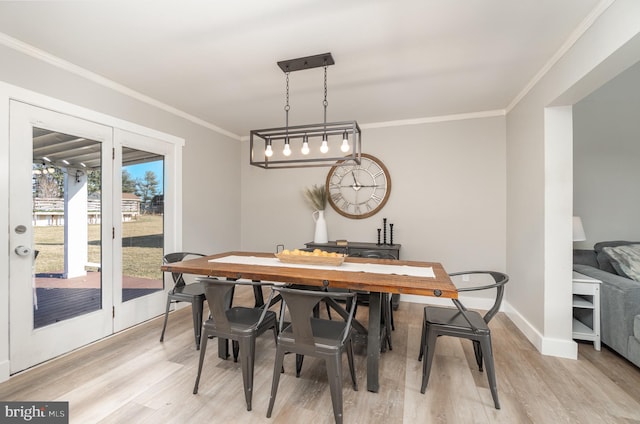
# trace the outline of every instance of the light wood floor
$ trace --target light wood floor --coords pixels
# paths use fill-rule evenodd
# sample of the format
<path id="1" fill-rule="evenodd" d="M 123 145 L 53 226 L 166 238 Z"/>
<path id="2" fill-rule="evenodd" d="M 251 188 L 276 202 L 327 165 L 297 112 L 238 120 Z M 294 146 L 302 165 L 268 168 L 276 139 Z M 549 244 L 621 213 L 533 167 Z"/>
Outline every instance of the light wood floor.
<path id="1" fill-rule="evenodd" d="M 252 412 L 246 411 L 239 365 L 231 360 L 223 361 L 217 358 L 217 341 L 210 342 L 198 396 L 192 394 L 199 352 L 195 350 L 189 308 L 171 314 L 164 344 L 159 342 L 162 320 L 157 319 L 17 375 L 0 385 L 0 398 L 4 401 L 69 401 L 71 423 L 190 423 L 334 423 L 324 365 L 311 358 L 306 358 L 301 378 L 295 379 L 293 356 L 286 358 L 272 419 L 266 418 L 275 349 L 273 337 L 268 333 L 258 339 Z M 381 355 L 380 393 L 366 391 L 366 357 L 361 354 L 355 356 L 360 391 L 352 391 L 347 371 L 344 377 L 344 416 L 347 423 L 640 423 L 640 370 L 605 347 L 598 353 L 590 344 L 580 343 L 578 361 L 541 356 L 502 312 L 492 322 L 492 327 L 501 410 L 495 410 L 484 374 L 477 371 L 470 342 L 443 337 L 439 339 L 431 378 L 425 395 L 420 394 L 421 362 L 417 362 L 420 334 L 421 304 L 402 303 L 394 313 L 396 330 L 393 334 L 394 350 Z M 250 293 L 239 292 L 239 303 L 249 303 Z M 366 314 L 366 308 L 359 308 L 358 315 Z"/>

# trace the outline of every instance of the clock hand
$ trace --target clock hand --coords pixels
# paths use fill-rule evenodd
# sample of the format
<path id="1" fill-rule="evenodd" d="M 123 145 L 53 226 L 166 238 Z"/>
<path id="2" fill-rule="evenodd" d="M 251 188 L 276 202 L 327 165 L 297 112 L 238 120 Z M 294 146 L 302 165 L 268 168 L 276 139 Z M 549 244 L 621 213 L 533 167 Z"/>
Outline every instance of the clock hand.
<path id="1" fill-rule="evenodd" d="M 365 187 L 369 187 L 363 185 L 358 182 L 355 172 L 352 169 L 351 173 L 353 177 L 354 181 L 354 184 L 350 186 L 357 192 L 360 188 Z"/>
<path id="2" fill-rule="evenodd" d="M 359 185 L 351 184 L 346 184 L 348 185 L 344 185 L 338 186 L 341 188 L 346 187 L 350 187 L 356 191 L 360 190 L 362 188 L 371 188 L 380 187 L 380 185 L 378 184 L 367 185 L 357 184 Z"/>
<path id="3" fill-rule="evenodd" d="M 346 185 L 340 185 L 339 187 L 343 188 L 348 187 L 356 189 L 356 190 L 362 188 L 369 188 L 373 187 L 373 188 L 381 186 L 377 184 L 371 185 L 360 185 L 360 184 L 356 186 L 355 184 L 348 184 Z"/>
<path id="4" fill-rule="evenodd" d="M 360 188 L 361 186 L 358 181 L 354 171 L 352 169 L 351 173 L 353 177 L 354 181 L 354 183 L 351 187 L 357 192 Z"/>

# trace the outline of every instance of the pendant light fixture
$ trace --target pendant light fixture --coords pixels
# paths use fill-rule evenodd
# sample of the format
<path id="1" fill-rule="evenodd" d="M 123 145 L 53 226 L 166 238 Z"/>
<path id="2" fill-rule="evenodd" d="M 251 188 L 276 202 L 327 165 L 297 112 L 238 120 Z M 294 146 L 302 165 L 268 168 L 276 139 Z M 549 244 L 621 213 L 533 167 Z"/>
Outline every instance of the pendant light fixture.
<path id="1" fill-rule="evenodd" d="M 267 169 L 332 166 L 339 160 L 351 159 L 359 164 L 361 156 L 361 131 L 357 121 L 327 122 L 327 68 L 335 63 L 331 53 L 317 55 L 277 62 L 279 66 L 285 74 L 286 85 L 285 108 L 285 127 L 256 130 L 250 131 L 250 164 Z M 315 68 L 322 67 L 324 71 L 324 78 L 323 123 L 289 126 L 289 78 L 290 72 Z"/>

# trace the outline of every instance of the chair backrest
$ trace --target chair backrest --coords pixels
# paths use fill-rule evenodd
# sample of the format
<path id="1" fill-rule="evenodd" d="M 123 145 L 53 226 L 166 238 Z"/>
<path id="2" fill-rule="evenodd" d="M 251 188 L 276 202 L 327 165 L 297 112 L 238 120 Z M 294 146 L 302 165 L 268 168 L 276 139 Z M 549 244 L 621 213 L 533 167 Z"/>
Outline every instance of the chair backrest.
<path id="1" fill-rule="evenodd" d="M 369 258 L 390 259 L 398 259 L 395 254 L 388 251 L 370 250 L 365 250 L 357 252 L 351 253 L 350 256 L 357 257 Z"/>
<path id="2" fill-rule="evenodd" d="M 163 260 L 164 264 L 179 262 L 183 260 L 189 256 L 204 257 L 204 254 L 189 252 L 175 252 L 164 255 Z M 182 286 L 186 284 L 183 277 L 182 273 L 172 273 L 172 277 L 174 282 L 175 287 Z"/>
<path id="3" fill-rule="evenodd" d="M 484 321 L 487 323 L 494 317 L 499 310 L 504 294 L 504 286 L 509 280 L 508 275 L 504 273 L 495 271 L 468 271 L 464 272 L 459 272 L 448 274 L 451 276 L 479 274 L 484 274 L 489 275 L 493 278 L 494 282 L 493 284 L 479 286 L 458 288 L 458 292 L 481 291 L 496 288 L 496 296 L 492 307 L 487 311 L 483 317 Z"/>
<path id="4" fill-rule="evenodd" d="M 234 281 L 226 281 L 213 278 L 203 278 L 198 280 L 203 283 L 205 290 L 205 296 L 209 307 L 209 311 L 211 316 L 215 322 L 217 328 L 223 331 L 230 332 L 231 328 L 226 312 L 229 304 L 228 300 L 236 284 Z"/>
<path id="5" fill-rule="evenodd" d="M 199 278 L 196 280 L 204 285 L 205 295 L 209 308 L 209 312 L 215 323 L 217 329 L 227 332 L 231 332 L 231 324 L 228 319 L 227 312 L 231 306 L 232 292 L 236 285 L 271 285 L 273 283 L 251 282 L 227 280 L 223 280 L 211 277 Z M 266 306 L 260 307 L 263 311 L 260 318 L 252 327 L 257 328 L 264 318 L 268 309 Z M 272 298 L 272 294 L 267 301 L 266 305 L 270 304 Z"/>
<path id="6" fill-rule="evenodd" d="M 345 301 L 352 299 L 351 305 L 340 340 L 344 342 L 348 335 L 356 304 L 355 300 L 356 294 L 345 292 L 329 292 L 300 289 L 294 289 L 282 287 L 272 287 L 272 293 L 277 292 L 283 298 L 280 321 L 282 329 L 285 308 L 289 310 L 293 335 L 295 343 L 312 347 L 315 345 L 311 322 L 314 308 L 321 300 L 329 298 L 336 300 L 341 300 Z"/>

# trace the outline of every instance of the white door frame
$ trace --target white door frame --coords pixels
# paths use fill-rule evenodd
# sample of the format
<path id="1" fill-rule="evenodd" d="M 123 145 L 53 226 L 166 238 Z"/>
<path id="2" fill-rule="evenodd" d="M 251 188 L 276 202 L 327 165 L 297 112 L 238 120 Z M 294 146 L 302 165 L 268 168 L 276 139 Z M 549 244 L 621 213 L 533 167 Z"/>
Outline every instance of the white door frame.
<path id="1" fill-rule="evenodd" d="M 172 144 L 174 152 L 174 178 L 175 187 L 182 187 L 182 148 L 185 143 L 184 139 L 101 113 L 0 81 L 0 154 L 0 199 L 8 203 L 10 187 L 9 182 L 9 101 L 13 99 L 117 128 L 156 138 Z M 0 284 L 0 382 L 9 379 L 11 366 L 9 354 L 9 286 L 11 277 L 9 271 L 9 257 L 10 247 L 8 243 L 0 243 L 0 267 L 3 271 L 4 280 Z M 180 190 L 175 190 L 175 202 L 169 205 L 173 219 L 165 219 L 166 238 L 165 245 L 168 250 L 180 250 L 182 237 L 182 198 Z M 9 208 L 0 208 L 0 227 L 9 228 Z"/>

